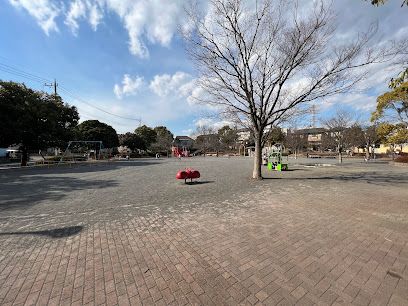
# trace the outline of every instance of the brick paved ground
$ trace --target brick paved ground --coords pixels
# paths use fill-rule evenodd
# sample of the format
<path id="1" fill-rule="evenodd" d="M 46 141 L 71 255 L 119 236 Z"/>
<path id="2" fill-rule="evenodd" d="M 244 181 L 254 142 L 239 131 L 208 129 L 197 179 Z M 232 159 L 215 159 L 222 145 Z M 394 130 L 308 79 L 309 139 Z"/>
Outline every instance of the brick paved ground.
<path id="1" fill-rule="evenodd" d="M 146 161 L 54 169 L 43 169 L 0 172 L 0 305 L 140 305 L 189 305 L 245 305 L 313 305 L 349 304 L 362 305 L 408 305 L 408 169 L 381 164 L 350 163 L 340 167 L 307 167 L 293 164 L 295 171 L 268 174 L 269 178 L 259 183 L 248 180 L 252 162 L 246 159 L 206 159 Z M 187 186 L 174 180 L 174 173 L 179 168 L 188 165 L 199 167 L 203 174 L 201 184 Z"/>

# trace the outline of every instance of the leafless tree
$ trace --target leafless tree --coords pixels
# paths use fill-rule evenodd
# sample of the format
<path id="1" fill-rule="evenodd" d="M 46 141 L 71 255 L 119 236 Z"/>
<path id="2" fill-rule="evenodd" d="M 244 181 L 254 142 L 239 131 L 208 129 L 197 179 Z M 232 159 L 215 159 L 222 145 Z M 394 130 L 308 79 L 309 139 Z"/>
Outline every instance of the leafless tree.
<path id="1" fill-rule="evenodd" d="M 284 145 L 294 153 L 294 156 L 296 160 L 297 158 L 298 153 L 306 149 L 308 144 L 307 137 L 307 135 L 303 135 L 299 133 L 298 133 L 296 129 L 289 129 L 287 133 L 284 140 Z"/>
<path id="2" fill-rule="evenodd" d="M 336 151 L 337 147 L 336 141 L 335 140 L 331 133 L 327 130 L 321 134 L 321 138 L 320 149 L 321 152 L 328 151 Z"/>
<path id="3" fill-rule="evenodd" d="M 377 128 L 376 126 L 362 126 L 356 121 L 348 128 L 344 131 L 343 144 L 343 148 L 352 148 L 356 147 L 365 149 L 365 158 L 367 162 L 370 158 L 370 151 L 373 147 L 378 141 Z"/>
<path id="4" fill-rule="evenodd" d="M 354 122 L 351 126 L 344 131 L 343 148 L 345 149 L 352 150 L 351 154 L 352 154 L 354 149 L 357 148 L 361 148 L 365 147 L 365 140 L 364 131 L 360 124 L 357 123 L 359 122 Z"/>
<path id="5" fill-rule="evenodd" d="M 367 65 L 386 60 L 401 49 L 388 44 L 386 48 L 369 48 L 376 31 L 375 25 L 347 43 L 336 44 L 335 29 L 335 17 L 330 7 L 322 1 L 307 9 L 299 9 L 296 1 L 284 0 L 258 0 L 254 1 L 238 0 L 210 0 L 209 11 L 205 15 L 196 3 L 187 8 L 188 25 L 181 31 L 186 43 L 186 50 L 195 64 L 199 75 L 197 85 L 203 89 L 203 94 L 197 99 L 202 102 L 213 104 L 225 113 L 250 127 L 255 137 L 255 153 L 253 178 L 261 180 L 261 152 L 265 139 L 264 132 L 267 127 L 274 126 L 289 118 L 304 105 L 335 94 L 346 92 L 365 76 Z"/>
<path id="6" fill-rule="evenodd" d="M 205 125 L 202 125 L 198 126 L 195 133 L 196 135 L 196 140 L 195 142 L 198 149 L 201 150 L 204 155 L 205 156 L 208 151 L 216 151 L 218 157 L 218 152 L 220 148 L 220 144 L 219 137 L 216 131 L 213 127 Z"/>
<path id="7" fill-rule="evenodd" d="M 338 153 L 339 163 L 342 163 L 342 154 L 344 150 L 356 144 L 358 135 L 355 134 L 356 120 L 354 119 L 352 114 L 343 110 L 337 110 L 333 117 L 323 121 L 323 123 L 328 130 L 327 134 L 329 142 L 330 140 L 336 146 L 336 150 Z"/>
<path id="8" fill-rule="evenodd" d="M 227 150 L 235 150 L 238 138 L 237 130 L 238 129 L 234 128 L 229 127 L 231 126 L 225 125 L 217 131 L 218 137 L 221 144 L 221 147 Z"/>
<path id="9" fill-rule="evenodd" d="M 363 128 L 364 139 L 365 149 L 366 160 L 370 159 L 370 146 L 372 149 L 372 154 L 374 157 L 374 147 L 379 141 L 379 137 L 377 131 L 377 126 L 375 125 L 370 125 L 372 126 L 367 126 Z"/>

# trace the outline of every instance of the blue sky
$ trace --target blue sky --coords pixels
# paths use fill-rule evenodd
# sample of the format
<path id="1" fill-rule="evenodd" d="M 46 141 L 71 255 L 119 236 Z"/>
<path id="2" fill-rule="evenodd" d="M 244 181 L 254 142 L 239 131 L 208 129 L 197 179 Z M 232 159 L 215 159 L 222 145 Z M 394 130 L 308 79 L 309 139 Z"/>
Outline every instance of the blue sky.
<path id="1" fill-rule="evenodd" d="M 84 101 L 115 115 L 137 119 L 141 117 L 142 123 L 153 126 L 166 125 L 174 134 L 189 134 L 203 121 L 218 126 L 222 124 L 204 117 L 205 107 L 196 105 L 192 98 L 198 91 L 193 84 L 195 73 L 176 34 L 177 23 L 183 20 L 183 1 L 150 0 L 77 0 L 73 1 L 47 0 L 0 0 L 0 63 L 5 64 L 50 80 L 56 79 L 60 86 L 59 92 L 65 101 L 78 107 L 82 120 L 95 119 L 111 124 L 119 133 L 135 130 L 139 122 L 112 116 L 88 105 Z M 345 40 L 355 37 L 360 29 L 366 27 L 370 22 L 378 20 L 381 28 L 379 35 L 385 38 L 394 37 L 408 37 L 408 8 L 400 8 L 399 1 L 392 0 L 385 6 L 377 8 L 364 1 L 345 0 L 335 6 L 339 22 L 338 31 Z M 368 117 L 375 104 L 375 97 L 386 89 L 386 81 L 399 70 L 377 67 L 370 75 L 363 90 L 323 101 L 318 107 L 321 117 L 338 107 L 350 108 L 364 118 Z M 50 91 L 44 84 L 2 70 L 0 66 L 0 79 L 27 83 L 32 88 Z M 80 99 L 73 98 L 67 91 Z"/>

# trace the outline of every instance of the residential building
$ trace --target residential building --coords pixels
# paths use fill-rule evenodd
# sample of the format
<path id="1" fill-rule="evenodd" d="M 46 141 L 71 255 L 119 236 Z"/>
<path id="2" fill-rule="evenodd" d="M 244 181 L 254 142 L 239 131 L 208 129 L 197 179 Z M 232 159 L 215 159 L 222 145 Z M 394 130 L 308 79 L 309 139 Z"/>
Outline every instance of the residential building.
<path id="1" fill-rule="evenodd" d="M 184 156 L 186 157 L 190 155 L 190 152 L 194 145 L 194 140 L 188 136 L 176 136 L 174 140 L 173 139 L 172 150 L 172 156 L 175 157 L 179 157 Z"/>
<path id="2" fill-rule="evenodd" d="M 176 136 L 173 142 L 173 146 L 182 147 L 187 148 L 185 149 L 190 149 L 192 148 L 194 144 L 194 140 L 191 137 L 187 136 Z"/>
<path id="3" fill-rule="evenodd" d="M 307 141 L 307 147 L 306 149 L 310 151 L 322 151 L 322 141 L 324 137 L 324 135 L 328 132 L 327 129 L 323 128 L 303 128 L 305 129 L 301 129 L 287 130 L 287 134 L 292 133 L 299 135 L 299 137 Z"/>

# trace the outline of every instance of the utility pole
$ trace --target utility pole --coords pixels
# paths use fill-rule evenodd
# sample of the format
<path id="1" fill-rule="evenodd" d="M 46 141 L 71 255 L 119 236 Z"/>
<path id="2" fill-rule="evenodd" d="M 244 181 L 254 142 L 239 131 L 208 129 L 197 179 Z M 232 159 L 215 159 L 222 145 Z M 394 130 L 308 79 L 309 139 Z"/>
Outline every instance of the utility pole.
<path id="1" fill-rule="evenodd" d="M 311 127 L 314 128 L 316 127 L 316 115 L 317 113 L 316 106 L 317 105 L 313 104 L 311 109 L 312 117 L 311 123 Z"/>
<path id="2" fill-rule="evenodd" d="M 45 83 L 44 86 L 51 87 L 55 88 L 54 89 L 54 95 L 55 101 L 57 96 L 57 92 L 58 82 L 57 84 L 56 79 L 54 79 L 54 82 L 49 84 Z"/>

